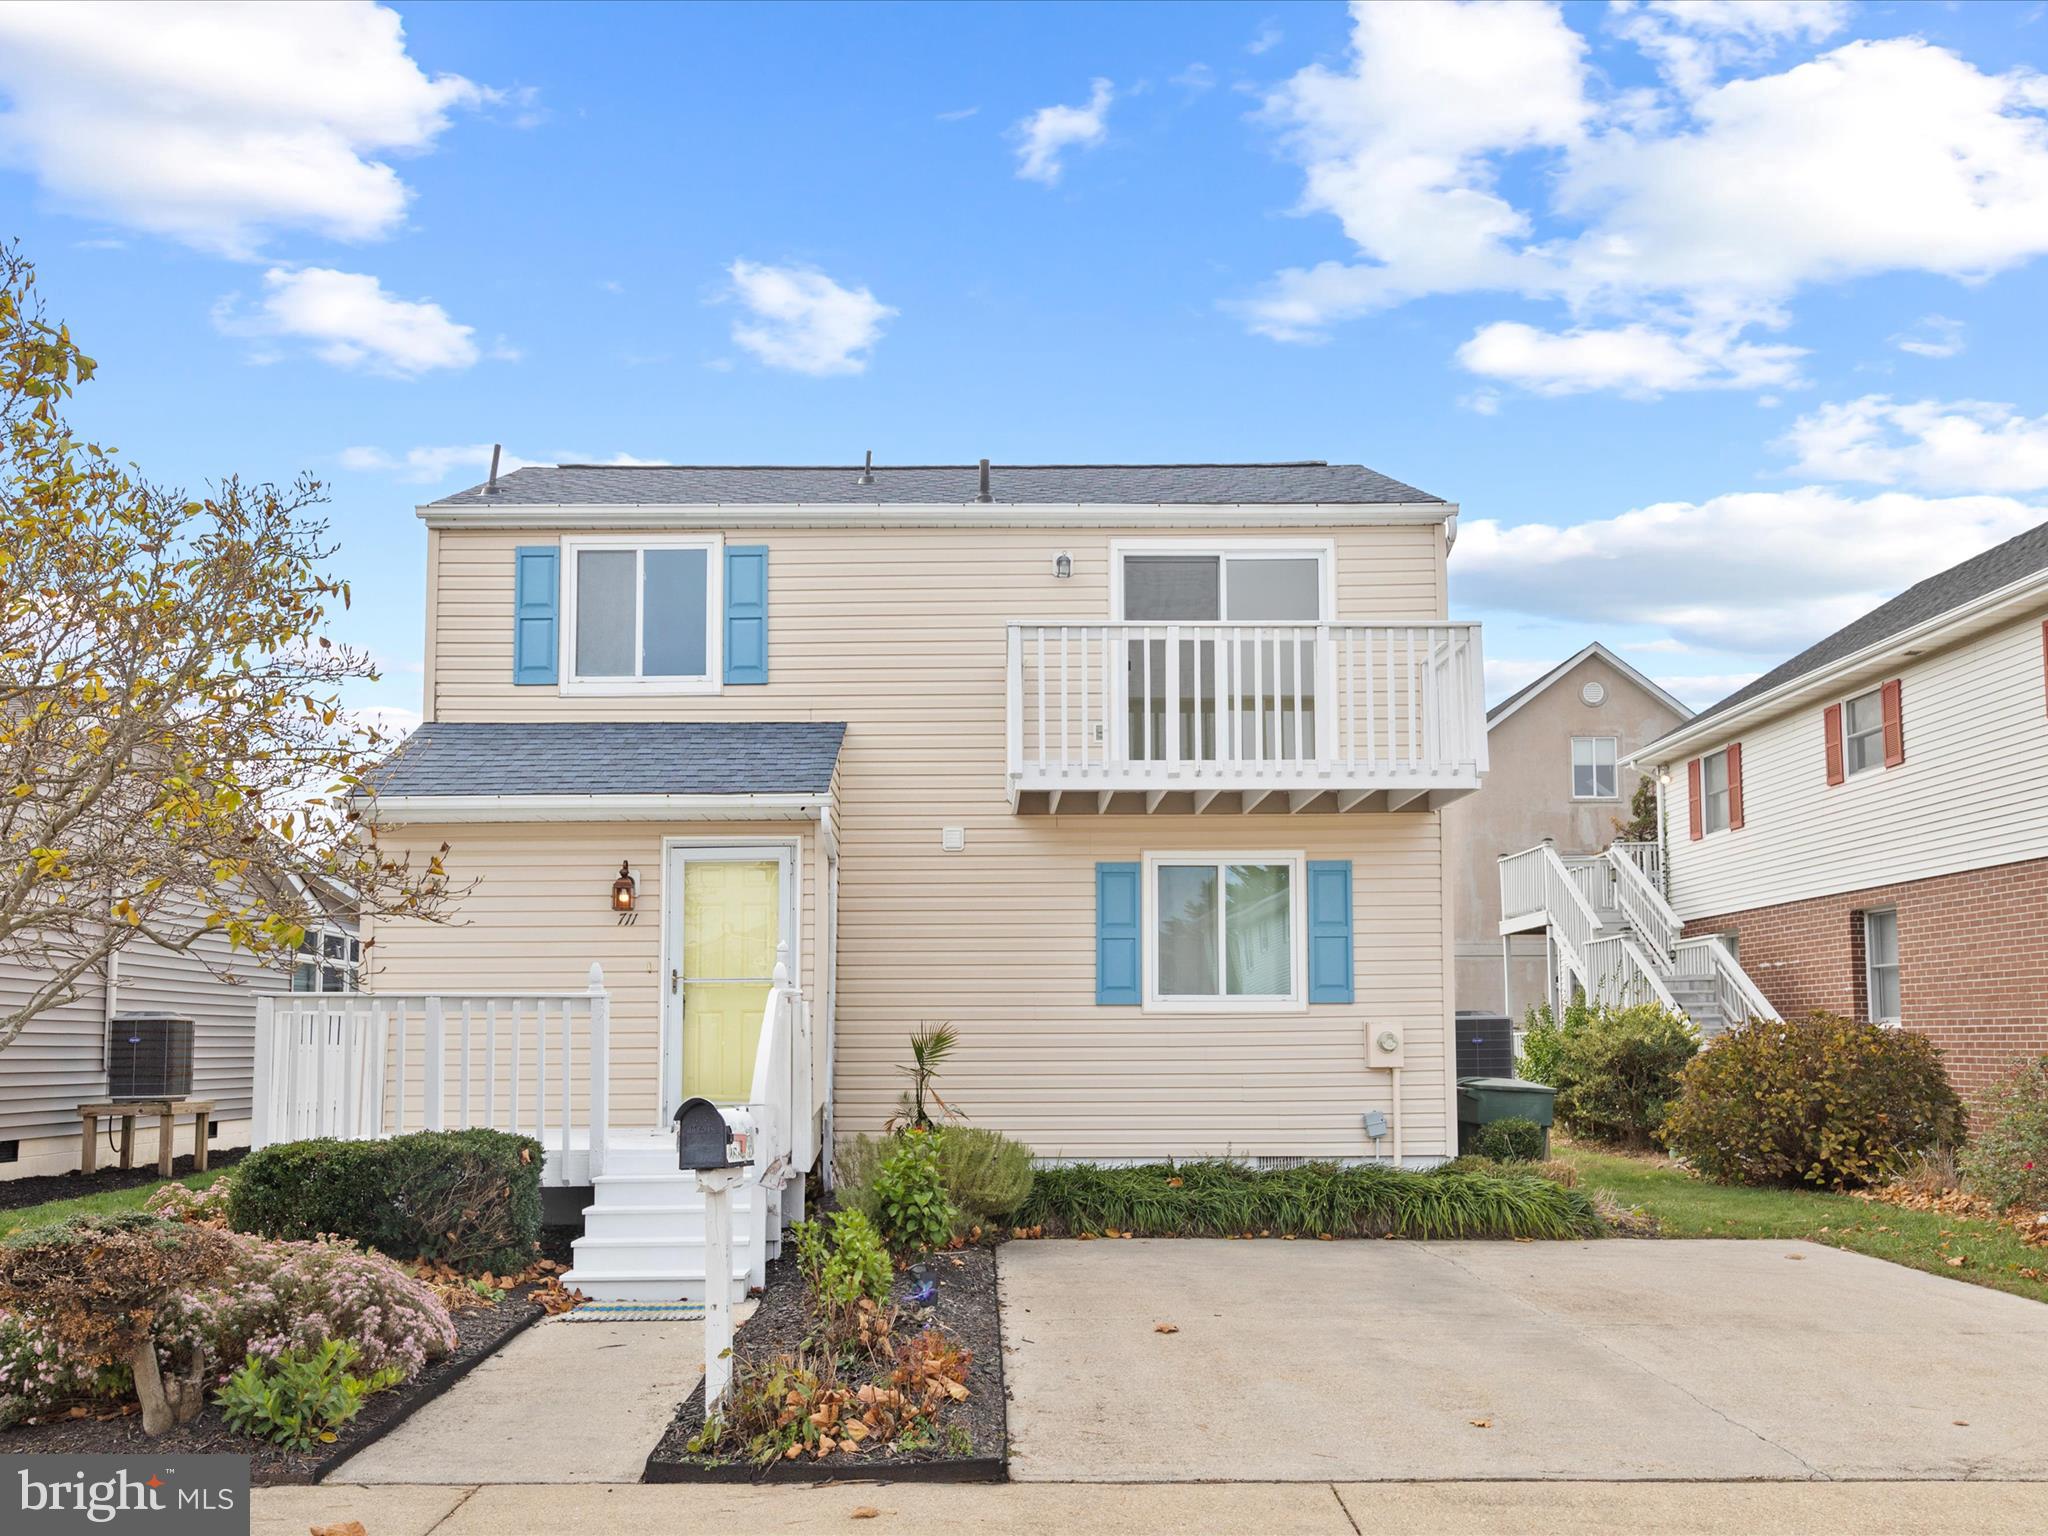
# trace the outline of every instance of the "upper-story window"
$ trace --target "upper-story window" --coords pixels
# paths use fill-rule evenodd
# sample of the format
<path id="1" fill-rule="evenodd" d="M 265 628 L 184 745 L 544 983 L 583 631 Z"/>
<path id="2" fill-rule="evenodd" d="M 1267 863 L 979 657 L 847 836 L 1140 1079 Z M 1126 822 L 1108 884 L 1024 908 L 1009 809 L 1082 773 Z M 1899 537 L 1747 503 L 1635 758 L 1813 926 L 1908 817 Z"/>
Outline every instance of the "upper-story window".
<path id="1" fill-rule="evenodd" d="M 1324 598 L 1328 569 L 1327 548 L 1311 542 L 1277 541 L 1261 545 L 1202 545 L 1173 542 L 1127 548 L 1119 552 L 1120 617 L 1127 621 L 1315 622 L 1326 617 Z"/>
<path id="2" fill-rule="evenodd" d="M 563 631 L 568 645 L 563 692 L 716 692 L 720 675 L 722 542 L 716 537 L 597 536 L 563 541 Z"/>
<path id="3" fill-rule="evenodd" d="M 1882 767 L 1885 761 L 1883 691 L 1880 687 L 1846 701 L 1843 711 L 1843 742 L 1846 771 L 1852 775 L 1868 769 Z"/>
<path id="4" fill-rule="evenodd" d="M 1618 740 L 1614 737 L 1573 737 L 1572 742 L 1572 794 L 1575 799 L 1618 799 Z"/>
<path id="5" fill-rule="evenodd" d="M 1730 777 L 1727 750 L 1723 750 L 1703 757 L 1701 780 L 1703 825 L 1707 832 L 1726 830 L 1731 824 Z"/>

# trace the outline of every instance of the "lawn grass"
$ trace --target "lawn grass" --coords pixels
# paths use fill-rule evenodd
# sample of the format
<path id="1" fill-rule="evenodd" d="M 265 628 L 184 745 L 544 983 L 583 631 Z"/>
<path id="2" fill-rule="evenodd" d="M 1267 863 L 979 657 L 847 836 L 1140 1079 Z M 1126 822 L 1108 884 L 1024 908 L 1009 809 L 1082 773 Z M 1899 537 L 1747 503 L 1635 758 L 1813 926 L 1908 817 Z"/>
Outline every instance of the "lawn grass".
<path id="1" fill-rule="evenodd" d="M 152 1183 L 8 1210 L 0 1210 L 0 1239 L 17 1231 L 82 1214 L 104 1215 L 140 1209 L 162 1183 Z M 225 1173 L 225 1169 L 215 1169 L 161 1182 L 176 1182 L 196 1190 L 206 1188 Z"/>
<path id="2" fill-rule="evenodd" d="M 1638 1207 L 1656 1218 L 1663 1238 L 1758 1238 L 1803 1239 L 1872 1256 L 1924 1271 L 2048 1302 L 2048 1251 L 2024 1244 L 2013 1230 L 1993 1223 L 1908 1209 L 1825 1192 L 1718 1185 L 1695 1176 L 1666 1159 L 1625 1155 L 1564 1143 L 1553 1154 L 1577 1169 L 1581 1188 L 1605 1192 L 1622 1205 Z"/>

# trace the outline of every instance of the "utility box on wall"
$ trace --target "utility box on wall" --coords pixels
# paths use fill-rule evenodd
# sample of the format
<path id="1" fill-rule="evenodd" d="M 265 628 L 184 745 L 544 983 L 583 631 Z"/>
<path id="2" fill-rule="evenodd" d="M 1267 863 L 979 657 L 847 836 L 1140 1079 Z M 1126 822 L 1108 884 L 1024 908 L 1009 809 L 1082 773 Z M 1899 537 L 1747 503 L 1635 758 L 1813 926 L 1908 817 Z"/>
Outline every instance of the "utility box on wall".
<path id="1" fill-rule="evenodd" d="M 184 1098 L 192 1092 L 194 1020 L 166 1013 L 117 1013 L 111 1020 L 108 1049 L 108 1094 L 112 1100 L 144 1100 Z"/>

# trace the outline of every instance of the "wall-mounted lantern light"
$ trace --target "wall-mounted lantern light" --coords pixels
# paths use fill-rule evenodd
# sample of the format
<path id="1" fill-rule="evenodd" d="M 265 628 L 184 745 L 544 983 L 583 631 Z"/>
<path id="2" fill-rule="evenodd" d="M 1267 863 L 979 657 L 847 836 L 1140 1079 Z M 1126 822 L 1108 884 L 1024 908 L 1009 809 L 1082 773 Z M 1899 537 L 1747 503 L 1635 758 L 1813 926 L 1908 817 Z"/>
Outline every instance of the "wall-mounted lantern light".
<path id="1" fill-rule="evenodd" d="M 636 903 L 636 883 L 630 872 L 628 861 L 622 860 L 619 876 L 611 886 L 611 906 L 613 911 L 623 919 L 634 912 Z"/>
<path id="2" fill-rule="evenodd" d="M 1055 555 L 1053 562 L 1053 572 L 1056 579 L 1062 580 L 1069 579 L 1072 574 L 1073 564 L 1071 555 L 1063 550 Z"/>

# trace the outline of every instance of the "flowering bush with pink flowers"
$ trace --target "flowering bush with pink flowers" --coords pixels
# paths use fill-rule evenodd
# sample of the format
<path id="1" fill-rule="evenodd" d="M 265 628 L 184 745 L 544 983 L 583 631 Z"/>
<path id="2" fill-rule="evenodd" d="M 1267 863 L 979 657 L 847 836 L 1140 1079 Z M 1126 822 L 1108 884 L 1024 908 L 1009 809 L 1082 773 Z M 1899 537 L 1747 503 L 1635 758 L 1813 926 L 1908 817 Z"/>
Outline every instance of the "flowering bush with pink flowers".
<path id="1" fill-rule="evenodd" d="M 406 1380 L 454 1349 L 457 1335 L 448 1311 L 429 1289 L 388 1260 L 340 1241 L 289 1242 L 238 1236 L 241 1252 L 219 1286 L 182 1298 L 167 1309 L 157 1328 L 161 1345 L 172 1358 L 186 1359 L 203 1346 L 211 1370 L 224 1374 L 252 1354 L 273 1360 L 291 1350 L 312 1351 L 332 1339 L 358 1346 L 358 1364 L 365 1375 L 396 1367 Z"/>
<path id="2" fill-rule="evenodd" d="M 429 1289 L 389 1260 L 340 1241 L 287 1242 L 223 1233 L 237 1251 L 218 1280 L 171 1299 L 157 1314 L 153 1334 L 166 1372 L 181 1372 L 199 1359 L 208 1384 L 224 1379 L 250 1355 L 272 1360 L 293 1351 L 314 1352 L 331 1340 L 351 1343 L 364 1376 L 395 1369 L 404 1380 L 454 1350 L 457 1335 L 448 1311 Z M 98 1366 L 85 1360 L 40 1319 L 0 1312 L 0 1427 L 85 1402 L 117 1402 L 133 1396 L 133 1380 L 125 1366 Z"/>

